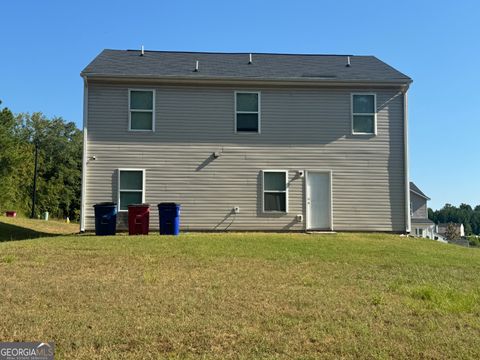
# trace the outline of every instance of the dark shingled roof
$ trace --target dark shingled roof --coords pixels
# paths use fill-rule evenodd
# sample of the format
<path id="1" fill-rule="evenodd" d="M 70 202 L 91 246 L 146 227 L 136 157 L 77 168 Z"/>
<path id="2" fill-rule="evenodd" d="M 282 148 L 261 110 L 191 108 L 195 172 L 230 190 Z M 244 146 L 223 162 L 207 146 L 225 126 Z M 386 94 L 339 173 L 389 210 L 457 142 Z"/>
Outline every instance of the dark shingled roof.
<path id="1" fill-rule="evenodd" d="M 434 224 L 434 222 L 429 219 L 424 219 L 412 218 L 411 221 L 412 224 Z"/>
<path id="2" fill-rule="evenodd" d="M 430 198 L 426 195 L 412 182 L 410 182 L 410 190 L 419 195 L 423 197 L 428 200 L 430 200 Z"/>
<path id="3" fill-rule="evenodd" d="M 163 78 L 269 80 L 342 82 L 371 82 L 409 84 L 412 79 L 373 56 L 329 55 L 307 55 L 285 54 L 252 53 L 253 62 L 249 65 L 249 53 L 174 52 L 162 51 L 146 51 L 142 57 L 139 50 L 106 50 L 101 52 L 82 72 L 82 76 L 93 77 L 142 77 Z M 199 71 L 195 72 L 195 61 L 199 61 Z M 347 56 L 350 56 L 351 66 L 347 66 Z"/>

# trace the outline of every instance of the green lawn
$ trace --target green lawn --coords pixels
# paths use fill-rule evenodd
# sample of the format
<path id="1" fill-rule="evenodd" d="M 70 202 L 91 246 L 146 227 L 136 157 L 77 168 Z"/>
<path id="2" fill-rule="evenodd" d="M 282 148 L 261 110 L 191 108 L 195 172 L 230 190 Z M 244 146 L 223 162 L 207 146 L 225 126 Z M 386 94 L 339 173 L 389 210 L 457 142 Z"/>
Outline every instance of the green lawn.
<path id="1" fill-rule="evenodd" d="M 0 243 L 0 341 L 55 340 L 57 348 L 56 359 L 90 359 L 227 358 L 370 359 L 374 358 L 480 359 L 480 250 L 381 234 L 344 234 L 330 235 L 234 233 L 230 234 L 184 234 L 177 238 L 153 235 L 145 237 L 103 237 L 71 235 Z"/>
<path id="2" fill-rule="evenodd" d="M 47 221 L 41 220 L 34 220 L 20 217 L 14 218 L 4 217 L 0 217 L 0 242 L 5 241 L 31 239 L 41 237 L 64 235 L 79 232 L 79 225 L 72 223 L 68 224 L 64 221 L 52 220 Z"/>

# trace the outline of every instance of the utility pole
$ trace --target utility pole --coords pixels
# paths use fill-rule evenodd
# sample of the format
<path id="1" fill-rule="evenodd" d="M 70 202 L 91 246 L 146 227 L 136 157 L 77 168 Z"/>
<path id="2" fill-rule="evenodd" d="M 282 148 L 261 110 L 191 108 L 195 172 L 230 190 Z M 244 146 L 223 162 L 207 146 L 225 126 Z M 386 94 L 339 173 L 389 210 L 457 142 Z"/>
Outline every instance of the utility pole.
<path id="1" fill-rule="evenodd" d="M 38 143 L 39 142 L 35 141 L 35 158 L 34 173 L 33 186 L 32 201 L 31 218 L 33 219 L 35 215 L 36 192 L 37 178 L 38 157 Z"/>

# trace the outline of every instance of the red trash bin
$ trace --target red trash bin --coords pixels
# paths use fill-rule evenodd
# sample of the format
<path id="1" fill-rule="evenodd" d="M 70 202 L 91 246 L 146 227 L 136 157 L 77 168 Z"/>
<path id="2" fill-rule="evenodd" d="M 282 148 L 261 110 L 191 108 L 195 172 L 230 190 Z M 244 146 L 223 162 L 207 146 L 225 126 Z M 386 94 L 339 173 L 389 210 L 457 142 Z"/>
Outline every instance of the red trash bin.
<path id="1" fill-rule="evenodd" d="M 128 217 L 129 231 L 129 235 L 148 235 L 149 229 L 149 222 L 150 208 L 149 204 L 133 204 L 128 206 Z"/>

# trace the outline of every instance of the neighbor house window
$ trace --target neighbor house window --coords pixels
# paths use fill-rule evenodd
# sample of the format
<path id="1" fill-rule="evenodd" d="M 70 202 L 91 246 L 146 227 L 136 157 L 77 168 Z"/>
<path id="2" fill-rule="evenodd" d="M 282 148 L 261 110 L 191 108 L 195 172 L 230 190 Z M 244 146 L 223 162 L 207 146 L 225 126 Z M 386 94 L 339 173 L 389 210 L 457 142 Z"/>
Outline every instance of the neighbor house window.
<path id="1" fill-rule="evenodd" d="M 353 134 L 376 134 L 376 98 L 375 94 L 352 94 L 352 130 Z"/>
<path id="2" fill-rule="evenodd" d="M 140 204 L 144 202 L 145 196 L 145 171 L 142 169 L 119 169 L 118 186 L 118 209 L 121 211 L 127 211 L 130 204 Z"/>
<path id="3" fill-rule="evenodd" d="M 288 171 L 263 171 L 263 208 L 264 212 L 287 212 L 288 200 L 287 184 L 288 182 Z"/>
<path id="4" fill-rule="evenodd" d="M 153 90 L 129 90 L 129 130 L 136 131 L 154 131 L 154 118 L 155 120 L 154 112 L 155 94 Z"/>
<path id="5" fill-rule="evenodd" d="M 260 92 L 235 92 L 235 132 L 247 132 L 260 133 Z"/>

